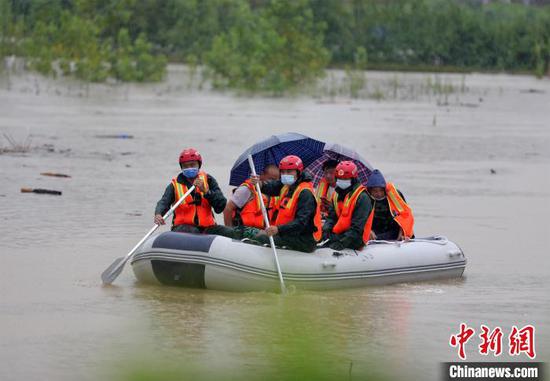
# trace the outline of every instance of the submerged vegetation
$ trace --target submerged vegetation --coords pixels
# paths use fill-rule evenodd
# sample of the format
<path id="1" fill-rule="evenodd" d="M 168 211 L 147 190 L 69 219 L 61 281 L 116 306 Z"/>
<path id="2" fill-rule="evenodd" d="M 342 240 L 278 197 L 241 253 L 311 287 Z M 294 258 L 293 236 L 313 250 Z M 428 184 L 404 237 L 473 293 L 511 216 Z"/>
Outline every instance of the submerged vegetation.
<path id="1" fill-rule="evenodd" d="M 550 59 L 550 6 L 529 6 L 496 2 L 431 0 L 352 0 L 205 0 L 44 0 L 24 1 L 0 0 L 0 57 L 16 56 L 25 58 L 27 67 L 49 75 L 72 75 L 86 81 L 102 82 L 110 78 L 120 81 L 158 81 L 163 77 L 168 59 L 206 68 L 214 86 L 278 93 L 310 83 L 322 76 L 326 67 L 343 67 L 349 80 L 349 90 L 353 97 L 358 95 L 366 80 L 361 70 L 368 68 L 384 68 L 438 70 L 445 69 L 531 72 L 541 76 L 548 72 Z"/>

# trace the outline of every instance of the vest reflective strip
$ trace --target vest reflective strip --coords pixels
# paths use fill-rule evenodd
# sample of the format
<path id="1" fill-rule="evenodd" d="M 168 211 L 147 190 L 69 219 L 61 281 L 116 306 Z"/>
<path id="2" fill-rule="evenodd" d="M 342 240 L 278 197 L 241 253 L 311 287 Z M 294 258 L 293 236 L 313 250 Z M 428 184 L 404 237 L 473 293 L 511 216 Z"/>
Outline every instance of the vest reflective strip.
<path id="1" fill-rule="evenodd" d="M 344 203 L 344 209 L 347 208 L 353 199 L 358 197 L 358 196 L 365 188 L 361 186 L 359 186 L 347 200 L 345 198 Z"/>
<path id="2" fill-rule="evenodd" d="M 288 202 L 286 206 L 285 204 L 285 209 L 293 209 L 294 205 L 297 201 L 302 190 L 306 189 L 308 187 L 304 186 L 301 186 L 301 183 L 296 189 L 294 193 Z"/>
<path id="3" fill-rule="evenodd" d="M 184 195 L 187 190 L 187 187 L 184 188 L 184 185 L 176 181 L 175 181 L 172 182 L 175 189 L 175 193 L 176 197 L 175 202 L 176 202 Z M 180 205 L 186 204 L 186 203 L 185 199 Z"/>
<path id="4" fill-rule="evenodd" d="M 389 196 L 399 212 L 403 212 L 404 208 L 403 207 L 396 196 L 392 189 L 391 191 L 387 192 L 388 196 Z"/>
<path id="5" fill-rule="evenodd" d="M 357 198 L 361 192 L 365 190 L 366 188 L 362 186 L 359 186 L 351 195 L 348 193 L 345 198 L 343 204 L 342 212 L 348 208 L 350 203 L 355 199 L 353 198 Z M 337 216 L 340 216 L 340 213 L 338 203 L 338 196 L 336 192 L 335 192 L 333 196 L 333 203 L 335 210 Z"/>
<path id="6" fill-rule="evenodd" d="M 284 205 L 284 210 L 292 210 L 299 197 L 299 195 L 303 190 L 308 189 L 313 193 L 313 192 L 312 188 L 306 185 L 301 185 L 304 184 L 308 184 L 306 183 L 302 183 L 298 185 L 293 194 L 288 201 L 286 205 Z M 279 213 L 281 212 L 281 208 L 280 210 L 281 205 L 285 198 L 287 193 L 288 193 L 289 188 L 286 184 L 281 190 L 281 192 L 279 198 L 278 205 Z"/>
<path id="7" fill-rule="evenodd" d="M 255 186 L 247 182 L 244 182 L 243 185 L 245 185 L 249 190 L 255 199 L 257 208 L 259 210 L 261 210 L 261 205 L 259 197 Z M 266 206 L 267 208 L 267 205 Z"/>
<path id="8" fill-rule="evenodd" d="M 277 201 L 277 209 L 280 209 L 281 204 L 285 197 L 288 192 L 289 188 L 287 185 L 284 185 L 282 188 L 280 193 L 279 198 Z"/>
<path id="9" fill-rule="evenodd" d="M 325 197 L 327 193 L 328 189 L 328 182 L 324 179 L 322 179 L 319 184 L 318 188 L 317 189 L 316 197 L 318 201 L 323 197 Z"/>

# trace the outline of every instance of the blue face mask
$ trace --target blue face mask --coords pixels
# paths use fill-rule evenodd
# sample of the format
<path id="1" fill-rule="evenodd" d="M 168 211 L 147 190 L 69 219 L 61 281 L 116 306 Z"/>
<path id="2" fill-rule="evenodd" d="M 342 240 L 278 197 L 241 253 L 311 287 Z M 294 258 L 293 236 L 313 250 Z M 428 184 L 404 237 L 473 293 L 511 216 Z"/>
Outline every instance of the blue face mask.
<path id="1" fill-rule="evenodd" d="M 281 182 L 285 185 L 292 185 L 296 181 L 294 175 L 286 174 L 282 174 L 281 177 Z"/>
<path id="2" fill-rule="evenodd" d="M 198 174 L 199 169 L 197 168 L 186 168 L 182 170 L 183 177 L 184 176 L 188 178 L 195 178 Z"/>
<path id="3" fill-rule="evenodd" d="M 336 182 L 336 187 L 337 187 L 344 190 L 350 187 L 351 185 L 351 180 L 337 179 Z"/>

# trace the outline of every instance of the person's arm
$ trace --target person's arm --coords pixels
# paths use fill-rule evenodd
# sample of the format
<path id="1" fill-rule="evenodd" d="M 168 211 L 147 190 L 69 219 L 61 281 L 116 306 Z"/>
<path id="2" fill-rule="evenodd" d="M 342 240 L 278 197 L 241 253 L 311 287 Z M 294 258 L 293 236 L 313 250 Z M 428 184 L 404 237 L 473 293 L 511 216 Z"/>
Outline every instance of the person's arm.
<path id="1" fill-rule="evenodd" d="M 306 227 L 312 225 L 313 218 L 316 210 L 316 201 L 314 195 L 308 191 L 302 191 L 299 196 L 297 201 L 295 219 L 287 224 L 277 226 L 278 232 L 281 235 L 289 234 L 296 235 L 302 234 Z"/>
<path id="2" fill-rule="evenodd" d="M 223 213 L 224 215 L 224 222 L 226 226 L 233 226 L 233 218 L 234 212 L 238 209 L 242 209 L 251 198 L 251 192 L 247 186 L 238 186 L 233 193 L 228 201 Z"/>
<path id="3" fill-rule="evenodd" d="M 219 187 L 217 182 L 212 176 L 208 175 L 208 182 L 209 188 L 208 192 L 203 195 L 208 201 L 216 213 L 222 213 L 226 207 L 227 201 L 223 193 Z"/>
<path id="4" fill-rule="evenodd" d="M 157 203 L 155 210 L 155 223 L 160 224 L 164 224 L 162 217 L 170 208 L 173 203 L 174 203 L 175 199 L 174 189 L 172 184 L 170 183 L 166 188 L 164 193 L 160 200 Z"/>
<path id="5" fill-rule="evenodd" d="M 232 200 L 228 200 L 225 208 L 223 211 L 224 222 L 225 226 L 232 227 L 233 225 L 233 214 L 237 207 Z"/>
<path id="6" fill-rule="evenodd" d="M 356 204 L 352 217 L 350 227 L 347 231 L 343 233 L 340 240 L 346 247 L 350 247 L 351 243 L 356 242 L 362 241 L 362 239 L 364 228 L 372 209 L 371 203 L 368 196 L 363 192 L 358 198 Z"/>

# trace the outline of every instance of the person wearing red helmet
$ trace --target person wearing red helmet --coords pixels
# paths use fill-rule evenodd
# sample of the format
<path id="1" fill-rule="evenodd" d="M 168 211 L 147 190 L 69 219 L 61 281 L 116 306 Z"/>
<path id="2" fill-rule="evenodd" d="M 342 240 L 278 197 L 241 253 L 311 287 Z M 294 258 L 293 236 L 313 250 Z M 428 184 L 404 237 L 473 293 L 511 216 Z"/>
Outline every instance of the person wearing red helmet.
<path id="1" fill-rule="evenodd" d="M 226 200 L 216 181 L 212 176 L 201 170 L 202 164 L 202 157 L 198 151 L 193 148 L 187 148 L 180 153 L 179 162 L 181 171 L 166 188 L 162 197 L 157 203 L 154 220 L 155 224 L 165 224 L 162 216 L 194 184 L 195 189 L 179 207 L 173 212 L 172 231 L 185 232 L 218 234 L 219 224 L 217 226 L 212 212 L 221 213 L 226 205 Z"/>
<path id="2" fill-rule="evenodd" d="M 373 216 L 371 204 L 366 189 L 357 179 L 358 173 L 357 167 L 353 161 L 342 161 L 336 167 L 335 175 L 336 179 L 336 188 L 332 198 L 332 204 L 329 210 L 328 216 L 323 227 L 323 240 L 328 239 L 327 245 L 334 250 L 341 250 L 348 248 L 357 250 L 362 248 L 369 240 Z"/>
<path id="3" fill-rule="evenodd" d="M 290 155 L 283 158 L 279 164 L 281 180 L 263 182 L 261 189 L 267 196 L 279 196 L 273 216 L 273 224 L 265 230 L 257 230 L 257 234 L 251 238 L 263 244 L 269 244 L 269 236 L 272 236 L 277 246 L 304 252 L 311 252 L 315 250 L 317 241 L 321 238 L 322 228 L 319 204 L 316 200 L 311 179 L 304 171 L 304 166 L 302 161 L 298 156 Z M 260 180 L 257 176 L 250 179 L 254 184 Z"/>

